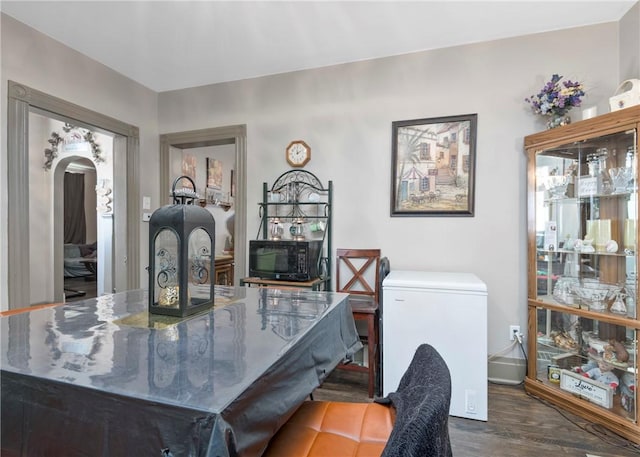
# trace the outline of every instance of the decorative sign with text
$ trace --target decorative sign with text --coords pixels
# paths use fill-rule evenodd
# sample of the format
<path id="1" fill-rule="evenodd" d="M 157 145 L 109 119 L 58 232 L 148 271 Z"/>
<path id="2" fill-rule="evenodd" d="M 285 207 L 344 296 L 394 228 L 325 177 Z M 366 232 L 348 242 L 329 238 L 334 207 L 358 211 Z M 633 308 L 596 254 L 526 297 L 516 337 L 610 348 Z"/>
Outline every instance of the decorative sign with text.
<path id="1" fill-rule="evenodd" d="M 588 378 L 580 374 L 563 369 L 561 370 L 560 385 L 561 389 L 565 390 L 588 400 L 596 404 L 606 408 L 611 409 L 613 405 L 613 390 L 611 387 L 599 382 Z"/>

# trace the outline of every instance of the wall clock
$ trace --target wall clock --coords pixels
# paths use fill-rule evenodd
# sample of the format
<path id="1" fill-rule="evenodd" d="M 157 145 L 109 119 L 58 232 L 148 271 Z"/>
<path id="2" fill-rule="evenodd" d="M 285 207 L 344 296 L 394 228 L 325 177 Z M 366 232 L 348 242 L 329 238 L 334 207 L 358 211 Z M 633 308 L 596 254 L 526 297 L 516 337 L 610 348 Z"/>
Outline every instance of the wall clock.
<path id="1" fill-rule="evenodd" d="M 302 167 L 308 163 L 311 157 L 311 150 L 310 146 L 301 140 L 295 140 L 290 143 L 285 150 L 287 162 L 293 167 Z"/>

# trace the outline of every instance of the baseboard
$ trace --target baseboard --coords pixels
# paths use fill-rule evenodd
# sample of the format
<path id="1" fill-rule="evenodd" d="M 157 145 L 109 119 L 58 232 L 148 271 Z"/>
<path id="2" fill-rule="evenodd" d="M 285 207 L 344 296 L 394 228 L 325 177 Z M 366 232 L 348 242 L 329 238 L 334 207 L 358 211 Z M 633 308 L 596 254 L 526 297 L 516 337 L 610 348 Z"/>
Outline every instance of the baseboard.
<path id="1" fill-rule="evenodd" d="M 524 359 L 504 357 L 496 357 L 488 361 L 488 381 L 503 384 L 519 384 L 523 381 L 526 374 L 526 363 Z"/>

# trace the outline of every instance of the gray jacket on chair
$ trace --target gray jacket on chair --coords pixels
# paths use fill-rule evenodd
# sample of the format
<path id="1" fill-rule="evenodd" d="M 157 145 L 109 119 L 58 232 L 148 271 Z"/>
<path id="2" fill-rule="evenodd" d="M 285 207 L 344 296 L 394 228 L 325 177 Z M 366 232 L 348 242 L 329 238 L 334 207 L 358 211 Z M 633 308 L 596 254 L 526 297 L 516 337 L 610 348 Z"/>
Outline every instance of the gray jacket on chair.
<path id="1" fill-rule="evenodd" d="M 381 457 L 451 457 L 452 453 L 449 436 L 448 421 L 451 396 L 451 381 L 449 369 L 439 353 L 430 345 L 422 344 L 417 349 L 413 359 L 399 384 L 398 390 L 376 401 L 380 403 L 392 403 L 396 410 L 396 420 L 391 434 Z"/>

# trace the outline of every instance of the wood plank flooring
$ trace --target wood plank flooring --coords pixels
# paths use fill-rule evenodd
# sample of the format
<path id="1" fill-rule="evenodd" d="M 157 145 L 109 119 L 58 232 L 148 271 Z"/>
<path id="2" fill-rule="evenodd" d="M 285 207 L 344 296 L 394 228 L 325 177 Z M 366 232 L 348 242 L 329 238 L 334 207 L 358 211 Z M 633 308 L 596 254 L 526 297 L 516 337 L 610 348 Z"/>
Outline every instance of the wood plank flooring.
<path id="1" fill-rule="evenodd" d="M 588 454 L 601 457 L 640 457 L 640 447 L 601 427 L 526 394 L 523 386 L 509 386 L 489 384 L 489 420 L 486 422 L 454 417 L 450 417 L 449 428 L 454 457 L 522 457 L 547 456 L 584 457 Z M 314 392 L 314 400 L 323 400 L 368 402 L 366 373 L 357 373 L 335 370 L 321 387 Z"/>

